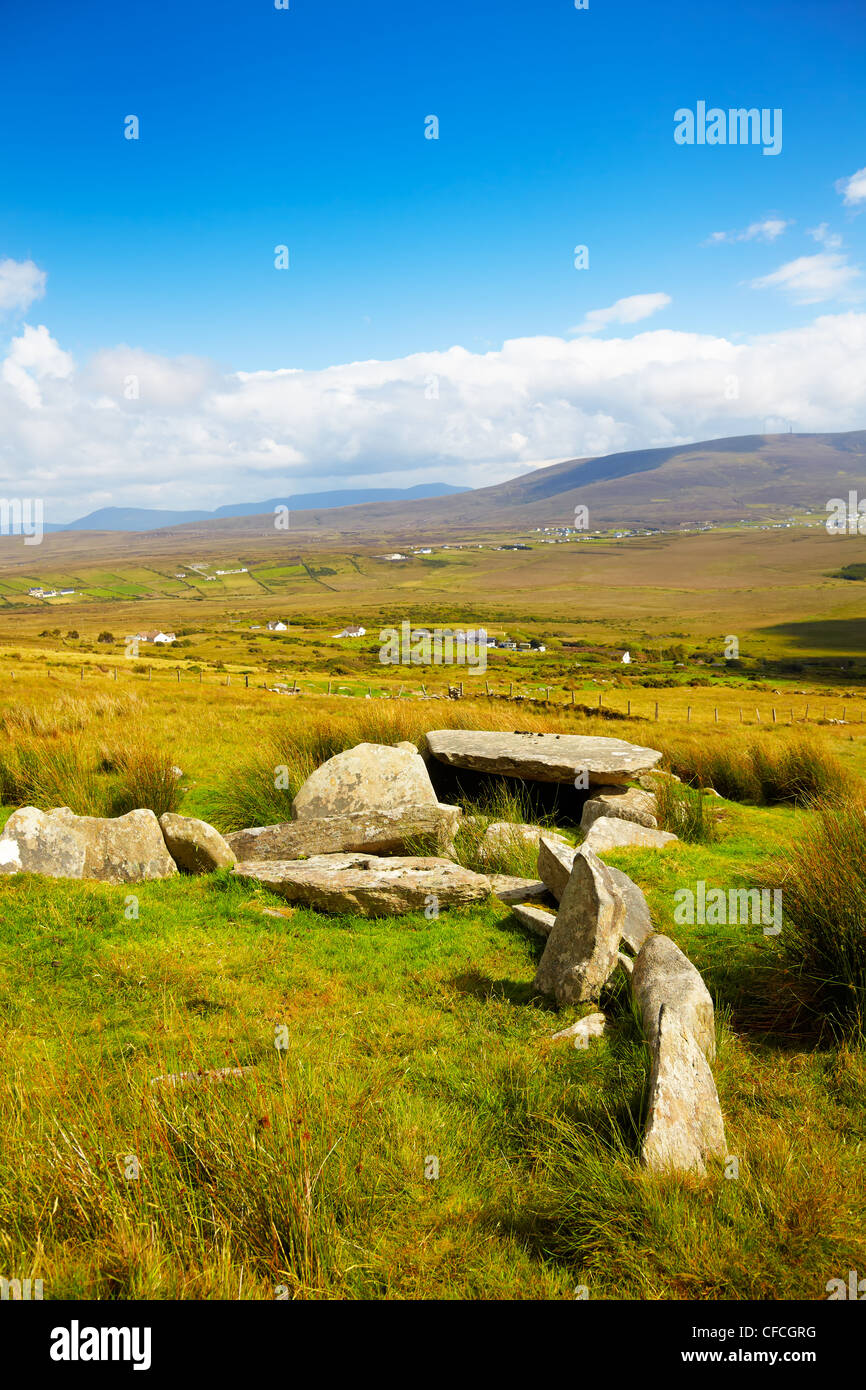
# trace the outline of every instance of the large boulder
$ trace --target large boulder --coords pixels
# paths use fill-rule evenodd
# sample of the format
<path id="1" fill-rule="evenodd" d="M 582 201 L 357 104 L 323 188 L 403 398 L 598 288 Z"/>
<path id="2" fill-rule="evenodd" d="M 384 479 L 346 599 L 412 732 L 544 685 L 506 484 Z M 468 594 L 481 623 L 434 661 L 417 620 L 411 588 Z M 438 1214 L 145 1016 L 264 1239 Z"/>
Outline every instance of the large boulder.
<path id="1" fill-rule="evenodd" d="M 400 811 L 419 805 L 438 805 L 437 798 L 424 761 L 413 744 L 405 741 L 395 746 L 363 743 L 330 758 L 309 776 L 293 799 L 292 818 L 298 821 L 372 811 Z"/>
<path id="2" fill-rule="evenodd" d="M 220 833 L 207 823 L 199 819 L 166 812 L 158 819 L 169 852 L 179 868 L 193 874 L 208 873 L 220 868 L 231 867 L 236 861 L 236 857 Z"/>
<path id="3" fill-rule="evenodd" d="M 598 790 L 595 795 L 584 803 L 581 820 L 581 829 L 588 830 L 599 817 L 619 818 L 653 829 L 658 829 L 656 798 L 651 792 L 633 787 L 605 787 Z"/>
<path id="4" fill-rule="evenodd" d="M 449 729 L 432 731 L 426 734 L 427 748 L 432 756 L 449 766 L 543 782 L 574 783 L 578 773 L 586 771 L 588 786 L 599 786 L 626 781 L 654 767 L 663 754 L 658 751 L 632 744 L 620 739 L 566 734 L 538 733 L 516 733 Z"/>
<path id="5" fill-rule="evenodd" d="M 178 872 L 176 864 L 168 850 L 156 815 L 149 809 L 137 809 L 115 818 L 77 816 L 67 807 L 49 812 L 49 817 L 74 832 L 84 842 L 85 856 L 82 877 L 117 883 L 135 882 L 170 877 Z"/>
<path id="6" fill-rule="evenodd" d="M 662 1005 L 655 1026 L 647 1121 L 641 1153 L 643 1165 L 654 1171 L 671 1174 L 690 1173 L 705 1175 L 707 1158 L 725 1159 L 726 1153 L 724 1125 L 716 1087 L 705 1055 L 679 1011 L 672 1006 Z"/>
<path id="7" fill-rule="evenodd" d="M 232 872 L 242 878 L 254 880 L 291 902 L 301 902 L 326 912 L 369 916 L 397 915 L 425 909 L 433 916 L 444 906 L 463 905 L 486 898 L 491 891 L 488 877 L 470 871 L 444 858 L 401 857 L 385 858 L 362 854 L 317 855 L 306 860 L 244 862 L 236 865 Z"/>
<path id="8" fill-rule="evenodd" d="M 177 865 L 168 850 L 157 818 L 151 810 L 137 809 L 117 818 L 77 816 L 67 807 L 45 813 L 31 806 L 13 812 L 0 839 L 0 872 L 28 871 L 54 877 L 82 878 L 121 883 L 168 877 L 177 873 Z"/>
<path id="9" fill-rule="evenodd" d="M 322 854 L 360 852 L 382 855 L 423 849 L 441 853 L 449 851 L 462 814 L 459 807 L 436 803 L 411 805 L 395 810 L 371 809 L 324 817 L 310 817 L 284 823 L 232 832 L 224 838 L 238 860 L 282 860 Z"/>
<path id="10" fill-rule="evenodd" d="M 13 811 L 0 837 L 0 873 L 9 874 L 27 872 L 62 878 L 82 878 L 85 861 L 85 846 L 83 840 L 75 831 L 36 807 L 29 806 Z"/>
<path id="11" fill-rule="evenodd" d="M 637 847 L 662 849 L 679 838 L 671 833 L 643 826 L 632 821 L 604 816 L 594 821 L 583 842 L 582 848 L 590 848 L 596 855 L 620 848 Z"/>
<path id="12" fill-rule="evenodd" d="M 661 934 L 653 934 L 647 938 L 637 957 L 632 975 L 632 990 L 641 1011 L 644 1033 L 651 1048 L 655 1046 L 659 1015 L 662 1006 L 678 1013 L 709 1061 L 715 1057 L 715 1034 L 713 1001 L 700 973 L 671 938 Z"/>
<path id="13" fill-rule="evenodd" d="M 575 856 L 572 871 L 535 977 L 535 987 L 543 994 L 554 997 L 559 1005 L 595 1000 L 617 965 L 625 909 L 619 893 L 607 868 L 595 854 L 582 848 Z"/>

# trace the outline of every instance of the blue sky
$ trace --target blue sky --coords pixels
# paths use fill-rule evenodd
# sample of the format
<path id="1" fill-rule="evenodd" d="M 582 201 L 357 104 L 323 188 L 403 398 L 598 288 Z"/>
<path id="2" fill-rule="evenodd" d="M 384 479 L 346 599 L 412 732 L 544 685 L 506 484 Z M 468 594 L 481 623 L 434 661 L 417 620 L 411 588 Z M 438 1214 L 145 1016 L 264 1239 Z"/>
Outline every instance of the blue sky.
<path id="1" fill-rule="evenodd" d="M 43 383 L 23 404 L 32 411 L 73 409 L 55 392 L 76 391 L 79 402 L 103 388 L 98 365 L 126 349 L 151 361 L 151 378 L 187 371 L 182 407 L 154 385 L 151 410 L 221 420 L 209 474 L 201 459 L 189 474 L 177 432 L 170 446 L 162 429 L 164 470 L 138 479 L 134 439 L 123 497 L 112 484 L 69 461 L 76 501 L 110 491 L 117 501 L 149 500 L 175 467 L 190 502 L 235 500 L 224 411 L 193 403 L 187 368 L 177 358 L 209 364 L 196 369 L 200 394 L 221 395 L 218 380 L 238 372 L 321 372 L 326 368 L 454 350 L 483 357 L 510 341 L 573 339 L 586 314 L 642 295 L 656 312 L 623 324 L 604 318 L 592 337 L 603 341 L 667 331 L 728 344 L 805 330 L 819 315 L 860 319 L 866 192 L 846 181 L 866 167 L 862 80 L 866 71 L 866 12 L 859 0 L 692 6 L 590 0 L 587 11 L 569 1 L 440 0 L 436 6 L 292 0 L 287 12 L 259 0 L 149 0 L 144 7 L 51 1 L 5 13 L 0 147 L 0 264 L 32 262 L 43 276 L 40 295 L 26 305 L 24 295 L 0 319 L 0 354 L 29 326 L 44 325 L 57 353 L 46 368 L 42 343 L 15 351 L 9 374 L 20 385 L 19 367 Z M 260 439 L 238 432 L 234 465 L 266 439 L 282 451 L 251 465 L 250 486 L 283 479 L 292 489 L 399 470 L 402 432 L 410 483 L 445 474 L 459 482 L 459 446 L 440 441 L 427 454 L 407 446 L 423 423 L 409 412 L 393 439 L 358 441 L 357 411 L 340 437 L 303 435 L 253 402 L 252 413 L 263 425 Z M 585 381 L 571 438 L 491 409 L 490 453 L 467 437 L 474 482 L 523 470 L 540 459 L 690 436 L 708 415 L 623 420 Z M 676 146 L 673 113 L 700 100 L 711 106 L 782 108 L 784 145 L 777 157 L 754 146 Z M 41 472 L 33 433 L 15 423 L 0 466 Z M 787 403 L 769 390 L 747 417 L 785 415 Z M 141 435 L 149 394 L 122 408 Z M 866 423 L 847 398 L 839 429 Z M 140 117 L 140 140 L 123 139 L 123 117 Z M 589 270 L 575 270 L 573 247 L 589 247 Z M 286 244 L 290 270 L 274 269 L 274 246 Z M 424 139 L 425 116 L 438 117 L 439 140 Z M 47 492 L 59 499 L 65 491 L 56 465 Z M 368 401 L 376 382 L 347 387 Z M 392 417 L 400 408 L 392 394 L 383 407 Z"/>

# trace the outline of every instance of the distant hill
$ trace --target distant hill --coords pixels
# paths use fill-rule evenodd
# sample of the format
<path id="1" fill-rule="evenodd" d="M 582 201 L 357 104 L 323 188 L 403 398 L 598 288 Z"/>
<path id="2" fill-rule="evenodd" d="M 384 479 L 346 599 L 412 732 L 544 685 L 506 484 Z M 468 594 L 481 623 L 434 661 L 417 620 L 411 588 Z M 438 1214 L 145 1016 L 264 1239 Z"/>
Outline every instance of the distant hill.
<path id="1" fill-rule="evenodd" d="M 111 507 L 98 510 L 71 522 L 46 524 L 45 531 L 147 531 L 191 523 L 273 513 L 277 506 L 286 506 L 290 509 L 328 509 L 380 502 L 424 500 L 468 492 L 472 489 L 441 483 L 433 483 L 407 488 L 351 489 L 291 495 L 259 502 L 230 504 L 212 511 L 124 508 Z"/>
<path id="2" fill-rule="evenodd" d="M 842 433 L 754 435 L 563 461 L 483 489 L 462 489 L 443 484 L 404 489 L 375 489 L 300 495 L 194 513 L 105 509 L 62 529 L 73 532 L 89 531 L 88 553 L 128 552 L 119 528 L 148 533 L 147 554 L 170 553 L 195 545 L 197 553 L 214 553 L 250 541 L 285 547 L 285 533 L 273 529 L 273 508 L 281 503 L 290 506 L 290 534 L 313 542 L 370 544 L 388 538 L 394 547 L 458 536 L 502 535 L 538 526 L 573 525 L 576 505 L 588 507 L 590 529 L 649 527 L 668 529 L 699 524 L 782 519 L 804 509 L 823 513 L 829 498 L 866 494 L 866 430 Z M 57 553 L 74 553 L 75 547 L 56 537 Z M 101 530 L 105 535 L 101 545 L 92 534 Z"/>
<path id="3" fill-rule="evenodd" d="M 423 501 L 382 501 L 325 511 L 299 498 L 292 510 L 291 529 L 332 535 L 412 537 L 458 532 L 481 534 L 533 526 L 573 524 L 575 506 L 582 505 L 589 509 L 589 529 L 642 526 L 665 527 L 785 516 L 796 509 L 824 510 L 828 498 L 846 496 L 850 488 L 866 494 L 866 430 L 843 433 L 752 435 L 564 461 L 489 487 Z M 214 519 L 205 532 L 215 538 L 263 535 L 262 518 Z"/>

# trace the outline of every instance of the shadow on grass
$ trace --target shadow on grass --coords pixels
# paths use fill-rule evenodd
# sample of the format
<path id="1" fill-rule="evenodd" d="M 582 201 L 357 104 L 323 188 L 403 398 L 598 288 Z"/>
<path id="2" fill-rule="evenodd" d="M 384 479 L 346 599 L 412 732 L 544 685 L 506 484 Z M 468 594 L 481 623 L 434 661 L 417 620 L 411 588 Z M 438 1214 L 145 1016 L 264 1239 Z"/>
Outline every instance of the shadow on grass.
<path id="1" fill-rule="evenodd" d="M 493 999 L 500 999 L 516 1005 L 532 1005 L 550 1012 L 555 1012 L 555 1005 L 539 996 L 532 981 L 526 982 L 517 982 L 507 979 L 494 980 L 482 972 L 473 969 L 448 979 L 444 982 L 461 995 L 472 997 L 482 1001 Z"/>

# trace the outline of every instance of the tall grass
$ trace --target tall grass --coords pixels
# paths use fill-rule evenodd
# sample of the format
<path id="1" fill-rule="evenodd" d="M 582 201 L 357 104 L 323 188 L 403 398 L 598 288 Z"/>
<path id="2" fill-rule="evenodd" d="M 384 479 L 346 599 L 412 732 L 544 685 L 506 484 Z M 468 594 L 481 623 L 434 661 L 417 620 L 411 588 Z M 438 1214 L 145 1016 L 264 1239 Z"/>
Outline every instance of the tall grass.
<path id="1" fill-rule="evenodd" d="M 740 739 L 728 736 L 716 739 L 702 738 L 657 741 L 665 755 L 665 765 L 684 781 L 695 785 L 712 787 L 727 799 L 754 804 L 769 805 L 783 803 L 805 806 L 823 797 L 837 796 L 851 787 L 850 775 L 830 752 L 812 737 L 798 736 L 776 743 L 753 737 Z"/>
<path id="2" fill-rule="evenodd" d="M 531 802 L 523 785 L 517 781 L 511 786 L 493 782 L 483 798 L 477 801 L 463 800 L 464 818 L 461 822 L 454 840 L 454 856 L 458 863 L 473 871 L 490 874 L 504 874 L 533 879 L 537 877 L 538 845 L 528 843 L 524 837 L 516 833 L 512 837 L 506 831 L 491 844 L 485 844 L 485 837 L 490 826 L 495 823 L 505 823 L 516 827 L 534 820 Z"/>
<path id="3" fill-rule="evenodd" d="M 79 815 L 116 816 L 137 808 L 149 809 L 158 814 L 179 809 L 181 796 L 170 756 L 152 747 L 141 731 L 130 730 L 123 741 L 115 744 L 110 751 L 97 748 L 79 734 L 62 733 L 51 736 L 23 732 L 0 748 L 0 796 L 4 805 L 33 805 L 45 810 L 65 805 Z"/>
<path id="4" fill-rule="evenodd" d="M 658 778 L 655 794 L 659 828 L 675 834 L 682 840 L 692 843 L 714 843 L 718 837 L 718 828 L 713 812 L 708 803 L 708 798 L 701 789 L 666 778 Z"/>
<path id="5" fill-rule="evenodd" d="M 17 706 L 3 714 L 0 724 L 4 732 L 14 737 L 21 736 L 47 737 L 83 729 L 96 720 L 127 717 L 138 708 L 139 702 L 135 694 L 115 695 L 90 691 L 86 699 L 64 694 L 53 701 L 45 709 L 33 706 Z"/>
<path id="6" fill-rule="evenodd" d="M 862 1039 L 866 1033 L 866 807 L 859 797 L 819 803 L 793 848 L 775 868 L 781 883 L 785 926 L 781 939 L 790 963 L 816 985 L 820 1002 L 833 1022 Z"/>

